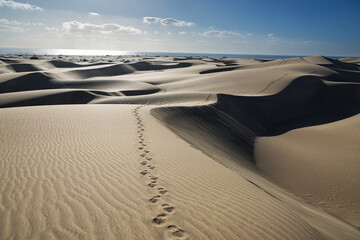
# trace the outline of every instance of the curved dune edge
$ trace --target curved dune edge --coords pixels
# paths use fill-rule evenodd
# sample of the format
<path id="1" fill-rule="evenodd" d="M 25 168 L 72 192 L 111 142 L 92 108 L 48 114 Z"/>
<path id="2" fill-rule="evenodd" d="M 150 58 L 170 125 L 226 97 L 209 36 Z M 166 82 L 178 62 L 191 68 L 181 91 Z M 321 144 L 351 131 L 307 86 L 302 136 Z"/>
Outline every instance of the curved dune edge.
<path id="1" fill-rule="evenodd" d="M 353 139 L 342 145 L 344 149 L 349 149 L 349 142 L 354 146 L 345 158 L 340 147 L 329 156 L 326 151 L 322 153 L 316 152 L 316 148 L 308 153 L 304 149 L 302 154 L 297 155 L 297 148 L 302 149 L 302 145 L 297 146 L 293 143 L 293 151 L 288 151 L 282 148 L 281 153 L 273 154 L 272 144 L 277 150 L 277 145 L 271 143 L 272 139 L 261 138 L 261 136 L 291 135 L 291 130 L 305 128 L 311 126 L 332 125 L 336 122 L 343 122 L 352 117 L 360 116 L 360 85 L 356 84 L 341 83 L 326 85 L 322 79 L 306 76 L 294 80 L 288 87 L 278 94 L 262 97 L 247 97 L 223 95 L 218 95 L 216 103 L 210 105 L 191 107 L 166 107 L 151 109 L 152 114 L 178 135 L 206 154 L 211 156 L 224 165 L 231 168 L 241 165 L 249 166 L 248 162 L 254 163 L 259 170 L 276 183 L 303 197 L 315 205 L 357 226 L 360 222 L 359 210 L 360 196 L 356 190 L 359 180 L 357 171 L 353 171 L 348 168 L 348 164 L 355 166 L 358 153 L 356 149 L 359 134 L 353 133 Z M 336 171 L 340 171 L 346 176 L 347 181 L 336 176 Z M 296 157 L 306 159 L 306 161 L 290 161 L 286 159 Z M 271 166 L 272 159 L 282 160 L 276 166 Z M 338 144 L 336 138 L 323 145 Z M 317 164 L 313 158 L 312 154 L 323 160 Z M 342 134 L 345 136 L 351 132 L 350 124 L 346 132 Z M 325 193 L 320 190 L 328 187 L 332 190 Z M 321 169 L 328 169 L 321 174 L 317 174 Z M 265 152 L 263 142 L 267 142 L 267 147 Z M 309 130 L 308 137 L 316 136 L 316 132 L 313 136 Z M 255 140 L 257 148 L 254 153 Z M 287 173 L 289 168 L 293 173 Z M 321 163 L 323 168 L 317 167 Z M 304 175 L 308 176 L 304 181 Z M 304 168 L 303 162 L 307 163 Z M 332 159 L 342 159 L 342 161 Z M 314 173 L 309 175 L 309 171 Z M 276 139 L 281 137 L 272 137 Z"/>
<path id="2" fill-rule="evenodd" d="M 29 60 L 18 56 L 0 57 L 0 123 L 2 160 L 0 164 L 0 239 L 144 239 L 359 239 L 359 170 L 358 165 L 360 73 L 358 59 L 349 58 L 335 60 L 319 56 L 313 57 L 272 60 L 267 59 L 187 58 L 158 57 L 154 58 L 130 57 L 102 57 L 42 56 L 37 60 Z"/>

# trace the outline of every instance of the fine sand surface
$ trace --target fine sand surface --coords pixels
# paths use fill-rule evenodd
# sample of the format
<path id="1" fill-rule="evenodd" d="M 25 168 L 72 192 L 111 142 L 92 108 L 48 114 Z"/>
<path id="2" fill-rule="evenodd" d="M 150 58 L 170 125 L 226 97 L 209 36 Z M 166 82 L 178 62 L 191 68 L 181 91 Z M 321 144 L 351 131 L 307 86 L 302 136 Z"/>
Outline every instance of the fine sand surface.
<path id="1" fill-rule="evenodd" d="M 335 60 L 319 56 L 287 59 L 238 59 L 198 57 L 118 57 L 44 56 L 30 60 L 28 56 L 0 56 L 0 239 L 224 239 L 360 239 L 360 59 L 346 58 Z"/>

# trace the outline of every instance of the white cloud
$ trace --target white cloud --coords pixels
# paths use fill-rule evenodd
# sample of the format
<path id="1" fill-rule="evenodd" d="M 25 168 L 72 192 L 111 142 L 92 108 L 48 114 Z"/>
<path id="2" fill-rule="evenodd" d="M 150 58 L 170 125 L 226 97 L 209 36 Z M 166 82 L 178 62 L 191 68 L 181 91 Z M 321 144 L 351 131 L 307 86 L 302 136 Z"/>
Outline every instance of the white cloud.
<path id="1" fill-rule="evenodd" d="M 164 26 L 174 25 L 175 26 L 182 27 L 186 26 L 188 27 L 193 26 L 196 24 L 192 22 L 181 21 L 173 18 L 167 18 L 149 17 L 143 17 L 143 22 L 146 23 L 150 24 L 153 23 L 159 23 L 159 22 Z"/>
<path id="2" fill-rule="evenodd" d="M 248 33 L 247 36 L 253 36 L 255 34 L 253 33 Z"/>
<path id="3" fill-rule="evenodd" d="M 181 27 L 186 26 L 191 27 L 189 26 L 193 26 L 196 24 L 192 22 L 188 22 L 177 20 L 178 19 L 169 18 L 165 18 L 160 20 L 160 23 L 165 26 L 173 25 Z"/>
<path id="4" fill-rule="evenodd" d="M 153 38 L 145 38 L 145 41 L 156 42 L 166 42 L 170 40 L 165 38 L 164 39 L 154 38 Z"/>
<path id="5" fill-rule="evenodd" d="M 40 22 L 38 23 L 32 23 L 33 26 L 43 26 L 46 25 Z"/>
<path id="6" fill-rule="evenodd" d="M 24 28 L 16 26 L 2 25 L 0 23 L 0 31 L 13 32 L 24 32 L 25 30 Z"/>
<path id="7" fill-rule="evenodd" d="M 152 17 L 143 17 L 143 22 L 146 23 L 150 24 L 153 23 L 158 23 L 161 19 L 162 18 Z"/>
<path id="8" fill-rule="evenodd" d="M 279 38 L 274 35 L 276 34 L 272 33 L 269 33 L 268 35 L 267 33 L 267 37 L 270 39 L 265 41 L 268 43 L 272 43 L 270 44 L 277 43 L 279 40 Z"/>
<path id="9" fill-rule="evenodd" d="M 98 25 L 94 24 L 77 22 L 78 21 L 74 21 L 70 22 L 64 22 L 62 25 L 63 29 L 67 32 L 76 33 L 92 33 L 111 34 L 115 33 L 130 34 L 138 34 L 142 32 L 140 30 L 130 26 L 122 26 L 114 23 L 110 23 Z"/>
<path id="10" fill-rule="evenodd" d="M 45 30 L 52 32 L 58 32 L 61 30 L 55 27 L 45 27 Z"/>
<path id="11" fill-rule="evenodd" d="M 181 32 L 179 32 L 180 35 L 184 35 L 188 33 L 184 31 Z"/>
<path id="12" fill-rule="evenodd" d="M 99 16 L 101 14 L 94 12 L 89 12 L 89 15 L 94 16 Z"/>
<path id="13" fill-rule="evenodd" d="M 0 7 L 4 7 L 2 6 L 8 7 L 14 9 L 28 10 L 32 11 L 37 10 L 35 11 L 40 11 L 44 10 L 40 7 L 26 3 L 22 3 L 16 2 L 12 0 L 0 0 Z"/>
<path id="14" fill-rule="evenodd" d="M 238 33 L 231 31 L 221 31 L 215 30 L 211 30 L 206 32 L 205 32 L 201 35 L 205 36 L 210 37 L 214 36 L 212 37 L 226 37 L 239 36 L 243 36 L 239 33 Z"/>
<path id="15" fill-rule="evenodd" d="M 22 32 L 26 30 L 21 26 L 31 27 L 29 26 L 44 26 L 44 24 L 43 23 L 39 23 L 21 22 L 15 20 L 1 19 L 0 20 L 0 25 L 3 27 L 0 29 L 15 32 Z M 30 29 L 25 29 L 28 30 Z"/>
<path id="16" fill-rule="evenodd" d="M 0 19 L 0 24 L 10 25 L 14 26 L 18 26 L 20 25 L 27 26 L 31 24 L 29 23 L 20 22 L 15 20 Z"/>

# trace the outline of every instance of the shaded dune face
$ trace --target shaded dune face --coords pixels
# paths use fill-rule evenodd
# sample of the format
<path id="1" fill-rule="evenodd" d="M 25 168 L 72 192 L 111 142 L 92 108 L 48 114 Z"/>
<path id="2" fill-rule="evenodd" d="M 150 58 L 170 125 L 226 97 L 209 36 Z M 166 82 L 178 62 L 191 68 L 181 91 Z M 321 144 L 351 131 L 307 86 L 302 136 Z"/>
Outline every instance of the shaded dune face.
<path id="1" fill-rule="evenodd" d="M 331 83 L 322 78 L 311 76 L 303 76 L 295 79 L 282 91 L 274 95 L 259 97 L 248 97 L 217 94 L 217 102 L 210 105 L 191 107 L 173 107 L 152 109 L 152 114 L 163 121 L 178 134 L 205 151 L 205 149 L 217 149 L 226 152 L 229 147 L 233 151 L 248 155 L 247 159 L 253 162 L 253 147 L 255 138 L 259 136 L 272 136 L 279 135 L 294 129 L 339 121 L 360 113 L 360 84 L 344 82 Z M 207 141 L 209 137 L 214 141 Z M 209 146 L 209 142 L 214 144 Z"/>
<path id="2" fill-rule="evenodd" d="M 95 57 L 43 56 L 36 60 L 13 56 L 0 58 L 0 127 L 3 137 L 0 145 L 5 159 L 0 161 L 0 232 L 0 238 L 39 239 L 311 239 L 359 239 L 360 214 L 359 177 L 359 149 L 357 145 L 360 114 L 360 60 L 351 58 L 335 60 L 319 56 L 287 59 L 244 59 L 177 57 Z"/>

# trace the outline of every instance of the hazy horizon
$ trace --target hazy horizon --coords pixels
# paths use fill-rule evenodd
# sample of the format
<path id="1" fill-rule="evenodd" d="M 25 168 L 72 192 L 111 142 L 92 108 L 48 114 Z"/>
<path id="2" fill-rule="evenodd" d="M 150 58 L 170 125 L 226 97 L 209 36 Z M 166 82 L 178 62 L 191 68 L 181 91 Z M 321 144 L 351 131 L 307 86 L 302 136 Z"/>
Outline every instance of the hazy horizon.
<path id="1" fill-rule="evenodd" d="M 76 49 L 152 52 L 210 53 L 231 54 L 289 55 L 360 56 L 360 47 L 358 43 L 360 36 L 360 31 L 353 27 L 359 20 L 360 2 L 356 1 L 339 2 L 335 1 L 304 1 L 300 3 L 281 1 L 272 2 L 264 1 L 228 1 L 224 2 L 210 1 L 187 1 L 176 2 L 159 0 L 155 1 L 127 0 L 118 1 L 110 0 L 99 2 L 64 1 L 58 2 L 52 2 L 40 0 L 24 1 L 0 0 L 0 47 L 14 48 Z"/>

